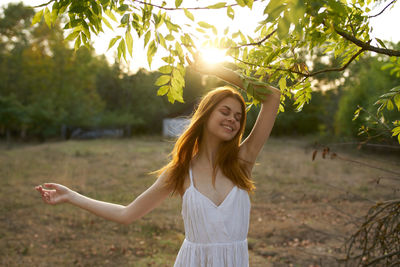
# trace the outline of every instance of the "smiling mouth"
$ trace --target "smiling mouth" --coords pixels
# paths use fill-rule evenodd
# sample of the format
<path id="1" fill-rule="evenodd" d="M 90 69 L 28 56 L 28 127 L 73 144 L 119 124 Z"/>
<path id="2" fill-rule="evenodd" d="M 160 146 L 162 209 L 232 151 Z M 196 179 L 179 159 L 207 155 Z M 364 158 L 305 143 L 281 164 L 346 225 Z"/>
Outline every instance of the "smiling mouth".
<path id="1" fill-rule="evenodd" d="M 233 128 L 229 126 L 225 125 L 222 125 L 224 128 L 232 132 L 233 132 Z"/>

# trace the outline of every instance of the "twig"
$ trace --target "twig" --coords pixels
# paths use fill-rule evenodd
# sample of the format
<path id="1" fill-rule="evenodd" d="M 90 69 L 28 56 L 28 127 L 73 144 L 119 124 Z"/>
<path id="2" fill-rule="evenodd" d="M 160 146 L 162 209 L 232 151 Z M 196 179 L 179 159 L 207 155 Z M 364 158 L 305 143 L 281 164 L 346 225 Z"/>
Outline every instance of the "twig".
<path id="1" fill-rule="evenodd" d="M 361 145 L 365 146 L 380 147 L 395 149 L 400 149 L 400 146 L 394 145 L 389 145 L 377 144 L 373 144 L 361 142 L 344 142 L 342 143 L 335 143 L 329 144 L 326 146 L 331 146 L 348 145 Z"/>
<path id="2" fill-rule="evenodd" d="M 186 9 L 187 10 L 206 10 L 210 9 L 208 6 L 204 7 L 185 7 L 187 8 L 181 7 L 176 8 L 170 7 L 166 7 L 150 3 L 145 2 L 138 0 L 131 0 L 140 4 L 152 6 L 161 9 L 171 11 L 182 10 Z M 230 7 L 237 6 L 240 4 L 236 3 L 234 4 L 227 5 L 223 7 L 220 8 L 225 8 Z M 256 2 L 260 0 L 255 0 L 252 2 Z"/>
<path id="3" fill-rule="evenodd" d="M 389 170 L 379 167 L 374 166 L 366 163 L 362 162 L 347 158 L 340 156 L 335 153 L 335 156 L 333 157 L 337 157 L 339 159 L 355 163 L 372 168 L 376 169 L 389 173 L 397 175 L 400 175 L 400 173 L 395 171 Z"/>
<path id="4" fill-rule="evenodd" d="M 34 6 L 32 7 L 35 8 L 46 6 L 55 1 L 56 0 L 51 0 L 48 2 L 40 5 Z"/>
<path id="5" fill-rule="evenodd" d="M 394 252 L 384 255 L 383 255 L 372 260 L 372 261 L 365 265 L 366 266 L 370 266 L 383 259 L 396 255 L 400 255 L 400 251 L 394 251 Z"/>
<path id="6" fill-rule="evenodd" d="M 393 1 L 388 4 L 388 5 L 384 7 L 382 11 L 381 11 L 377 14 L 376 15 L 368 16 L 368 18 L 373 18 L 378 16 L 382 14 L 390 5 L 394 4 L 397 0 L 393 0 Z"/>
<path id="7" fill-rule="evenodd" d="M 354 54 L 346 64 L 339 68 L 330 68 L 310 73 L 305 73 L 289 69 L 280 68 L 276 68 L 268 66 L 261 66 L 257 64 L 252 63 L 241 60 L 232 56 L 231 56 L 233 59 L 238 61 L 247 65 L 253 66 L 266 68 L 280 71 L 284 71 L 292 73 L 295 73 L 302 76 L 306 78 L 314 76 L 323 73 L 335 71 L 342 71 L 348 67 L 352 61 L 364 51 L 366 51 L 364 49 L 360 49 L 356 54 Z"/>
<path id="8" fill-rule="evenodd" d="M 276 31 L 276 29 L 274 30 L 269 34 L 264 37 L 264 38 L 257 42 L 252 43 L 244 44 L 237 46 L 229 48 L 231 49 L 238 49 L 245 46 L 256 46 L 260 45 L 265 41 L 271 37 Z"/>

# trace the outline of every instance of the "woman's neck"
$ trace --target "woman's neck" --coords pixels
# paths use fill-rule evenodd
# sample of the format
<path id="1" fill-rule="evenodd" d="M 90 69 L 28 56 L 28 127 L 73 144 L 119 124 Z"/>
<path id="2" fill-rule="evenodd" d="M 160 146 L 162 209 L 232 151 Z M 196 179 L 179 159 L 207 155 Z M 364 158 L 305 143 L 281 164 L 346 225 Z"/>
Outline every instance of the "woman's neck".
<path id="1" fill-rule="evenodd" d="M 198 152 L 196 156 L 197 160 L 200 162 L 208 164 L 213 167 L 215 162 L 218 150 L 220 143 L 220 141 L 215 139 L 216 138 L 211 138 L 206 134 L 204 134 L 200 144 Z"/>

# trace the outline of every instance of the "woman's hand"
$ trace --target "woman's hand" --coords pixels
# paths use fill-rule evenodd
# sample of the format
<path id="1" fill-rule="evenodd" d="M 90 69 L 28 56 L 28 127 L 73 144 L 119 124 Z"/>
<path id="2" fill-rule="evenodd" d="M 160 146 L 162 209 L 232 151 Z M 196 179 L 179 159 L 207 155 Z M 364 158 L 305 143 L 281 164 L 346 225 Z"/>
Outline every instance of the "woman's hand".
<path id="1" fill-rule="evenodd" d="M 190 57 L 186 57 L 186 59 L 191 67 L 196 71 L 207 75 L 216 75 L 217 68 L 218 69 L 222 67 L 221 65 L 217 63 L 212 63 L 214 64 L 205 61 L 199 52 L 197 52 L 194 56 L 194 62 L 193 62 L 188 58 Z"/>
<path id="2" fill-rule="evenodd" d="M 41 194 L 42 198 L 43 201 L 47 204 L 55 205 L 69 201 L 69 197 L 72 191 L 68 188 L 64 186 L 59 184 L 50 183 L 46 183 L 43 185 L 47 188 L 44 188 L 40 185 L 35 187 L 36 190 Z M 48 188 L 50 189 L 45 189 Z"/>

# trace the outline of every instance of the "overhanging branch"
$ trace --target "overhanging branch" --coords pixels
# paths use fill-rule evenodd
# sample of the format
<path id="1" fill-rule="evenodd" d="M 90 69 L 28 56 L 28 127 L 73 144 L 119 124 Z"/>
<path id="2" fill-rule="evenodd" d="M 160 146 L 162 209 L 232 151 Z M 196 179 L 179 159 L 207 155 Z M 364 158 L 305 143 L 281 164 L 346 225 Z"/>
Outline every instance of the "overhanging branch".
<path id="1" fill-rule="evenodd" d="M 388 49 L 381 48 L 370 45 L 369 42 L 364 42 L 358 39 L 353 36 L 342 30 L 338 29 L 335 26 L 335 32 L 347 40 L 353 43 L 361 48 L 366 51 L 370 51 L 375 52 L 379 54 L 384 54 L 389 56 L 393 56 L 400 57 L 400 51 L 396 50 Z"/>
<path id="2" fill-rule="evenodd" d="M 342 71 L 348 67 L 352 61 L 354 61 L 363 51 L 364 53 L 364 49 L 360 49 L 359 51 L 352 56 L 348 62 L 341 67 L 335 68 L 330 68 L 317 71 L 310 73 L 305 73 L 291 69 L 278 68 L 267 66 L 262 66 L 252 63 L 241 60 L 233 57 L 236 60 L 247 65 L 266 68 L 279 71 L 284 71 L 297 74 L 306 78 L 314 76 L 323 73 L 337 71 Z"/>
<path id="3" fill-rule="evenodd" d="M 150 3 L 138 0 L 133 0 L 133 2 L 136 2 L 144 5 L 148 5 L 161 9 L 171 11 L 182 10 L 186 9 L 187 10 L 210 10 L 209 6 L 201 7 L 180 7 L 176 8 L 170 7 L 166 7 Z M 222 7 L 218 9 L 232 7 L 234 6 L 236 6 L 240 5 L 236 3 L 234 4 L 226 5 L 223 7 Z M 256 2 L 260 0 L 255 0 L 252 2 Z"/>

